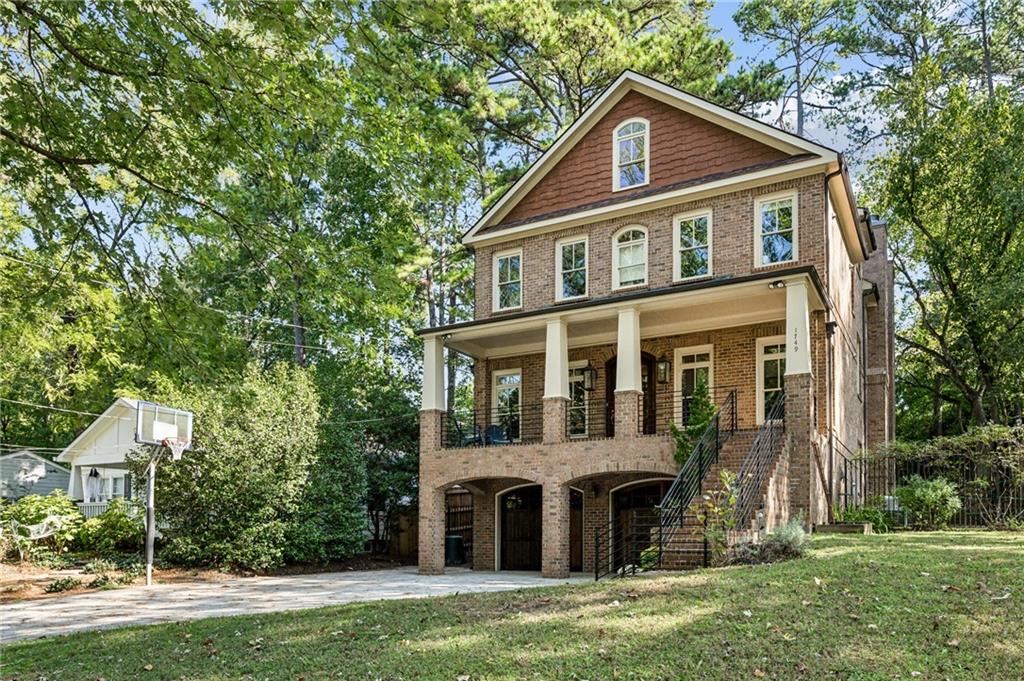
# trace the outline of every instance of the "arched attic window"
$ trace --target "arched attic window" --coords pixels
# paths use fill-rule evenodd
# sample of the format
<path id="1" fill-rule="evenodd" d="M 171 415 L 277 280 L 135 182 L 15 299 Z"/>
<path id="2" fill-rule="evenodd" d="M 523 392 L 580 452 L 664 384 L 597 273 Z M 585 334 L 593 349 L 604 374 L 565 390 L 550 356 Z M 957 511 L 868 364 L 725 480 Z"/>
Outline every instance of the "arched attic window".
<path id="1" fill-rule="evenodd" d="M 642 118 L 633 118 L 622 122 L 615 129 L 613 136 L 613 192 L 645 185 L 649 183 L 649 122 Z"/>

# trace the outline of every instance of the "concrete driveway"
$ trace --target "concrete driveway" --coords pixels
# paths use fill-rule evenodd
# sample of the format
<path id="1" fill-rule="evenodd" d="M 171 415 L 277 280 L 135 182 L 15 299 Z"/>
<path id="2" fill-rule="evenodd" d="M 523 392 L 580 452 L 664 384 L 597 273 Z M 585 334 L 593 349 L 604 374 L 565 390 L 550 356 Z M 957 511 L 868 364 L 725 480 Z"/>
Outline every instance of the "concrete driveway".
<path id="1" fill-rule="evenodd" d="M 565 580 L 543 579 L 538 573 L 482 572 L 449 568 L 444 576 L 420 576 L 414 566 L 388 570 L 312 574 L 308 575 L 242 578 L 206 583 L 158 585 L 88 593 L 66 597 L 5 604 L 0 615 L 0 642 L 7 643 L 18 640 L 69 634 L 80 631 L 134 625 L 310 608 L 373 600 L 427 597 L 459 593 L 499 591 L 589 581 L 583 574 Z"/>

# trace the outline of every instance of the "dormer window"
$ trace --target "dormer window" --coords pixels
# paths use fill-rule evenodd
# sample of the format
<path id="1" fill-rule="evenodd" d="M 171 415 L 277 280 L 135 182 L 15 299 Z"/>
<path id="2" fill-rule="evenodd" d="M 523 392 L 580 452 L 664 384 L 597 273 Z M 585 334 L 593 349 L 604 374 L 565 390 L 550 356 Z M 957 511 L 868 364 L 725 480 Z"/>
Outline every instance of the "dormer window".
<path id="1" fill-rule="evenodd" d="M 615 130 L 613 140 L 613 190 L 618 191 L 649 184 L 649 123 L 644 119 L 637 118 L 624 121 Z"/>

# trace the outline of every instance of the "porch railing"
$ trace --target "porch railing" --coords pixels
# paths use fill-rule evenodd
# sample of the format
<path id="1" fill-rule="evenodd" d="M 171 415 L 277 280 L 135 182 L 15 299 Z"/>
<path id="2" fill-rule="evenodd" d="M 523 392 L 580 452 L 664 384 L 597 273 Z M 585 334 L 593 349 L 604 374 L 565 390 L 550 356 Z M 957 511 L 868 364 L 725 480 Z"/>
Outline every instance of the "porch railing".
<path id="1" fill-rule="evenodd" d="M 518 408 L 487 408 L 468 410 L 457 410 L 446 413 L 442 421 L 440 445 L 445 448 L 496 446 L 540 442 L 543 436 L 543 407 L 541 403 L 521 404 Z"/>
<path id="2" fill-rule="evenodd" d="M 77 503 L 78 508 L 85 518 L 88 519 L 98 516 L 107 510 L 110 502 L 102 501 L 104 502 L 81 502 Z"/>
<path id="3" fill-rule="evenodd" d="M 681 427 L 689 425 L 694 417 L 695 403 L 693 396 L 672 390 L 665 390 L 655 394 L 653 400 L 644 395 L 638 397 L 638 433 L 650 435 L 671 433 L 671 425 Z M 738 389 L 729 385 L 708 390 L 711 402 L 720 408 L 725 400 L 734 399 Z M 735 419 L 735 409 L 732 415 Z M 731 426 L 735 429 L 735 423 Z"/>
<path id="4" fill-rule="evenodd" d="M 614 433 L 614 403 L 602 398 L 592 398 L 588 395 L 583 401 L 575 401 L 571 400 L 567 403 L 565 423 L 565 435 L 569 440 L 586 439 L 598 439 L 612 437 Z"/>

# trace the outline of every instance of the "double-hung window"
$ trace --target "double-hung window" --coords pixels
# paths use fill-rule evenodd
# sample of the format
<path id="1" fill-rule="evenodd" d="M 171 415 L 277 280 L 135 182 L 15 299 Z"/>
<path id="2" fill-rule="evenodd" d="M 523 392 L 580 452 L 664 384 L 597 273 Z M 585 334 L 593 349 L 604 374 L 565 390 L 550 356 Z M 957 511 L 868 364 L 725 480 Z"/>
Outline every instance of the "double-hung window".
<path id="1" fill-rule="evenodd" d="M 493 379 L 493 402 L 492 423 L 501 429 L 501 436 L 505 439 L 512 441 L 520 439 L 521 435 L 521 391 L 522 377 L 520 369 L 494 371 Z"/>
<path id="2" fill-rule="evenodd" d="M 494 258 L 493 285 L 493 310 L 498 311 L 516 309 L 522 307 L 522 251 L 517 249 L 496 254 Z"/>
<path id="3" fill-rule="evenodd" d="M 568 432 L 569 437 L 585 437 L 588 432 L 587 395 L 585 388 L 585 374 L 588 363 L 586 361 L 570 363 L 569 372 L 569 400 L 567 408 Z"/>
<path id="4" fill-rule="evenodd" d="M 587 262 L 588 250 L 588 242 L 586 238 L 572 237 L 558 242 L 556 246 L 556 300 L 567 300 L 585 297 L 588 291 Z"/>
<path id="5" fill-rule="evenodd" d="M 783 394 L 785 372 L 786 368 L 786 348 L 785 337 L 778 337 L 762 338 L 757 340 L 757 422 L 762 423 L 770 416 L 774 407 Z M 782 418 L 784 414 L 780 413 L 777 418 Z"/>
<path id="6" fill-rule="evenodd" d="M 755 204 L 756 215 L 755 266 L 764 266 L 794 261 L 798 259 L 797 246 L 798 223 L 797 208 L 797 195 L 793 193 L 758 198 Z"/>
<path id="7" fill-rule="evenodd" d="M 645 119 L 628 119 L 615 128 L 613 139 L 613 190 L 617 191 L 648 184 L 649 180 L 649 125 Z"/>
<path id="8" fill-rule="evenodd" d="M 674 220 L 674 279 L 677 281 L 706 276 L 711 274 L 711 245 L 712 215 L 710 211 L 701 211 L 677 216 Z"/>
<path id="9" fill-rule="evenodd" d="M 638 227 L 627 227 L 615 235 L 613 239 L 613 289 L 646 284 L 647 278 L 647 234 L 645 229 Z"/>

